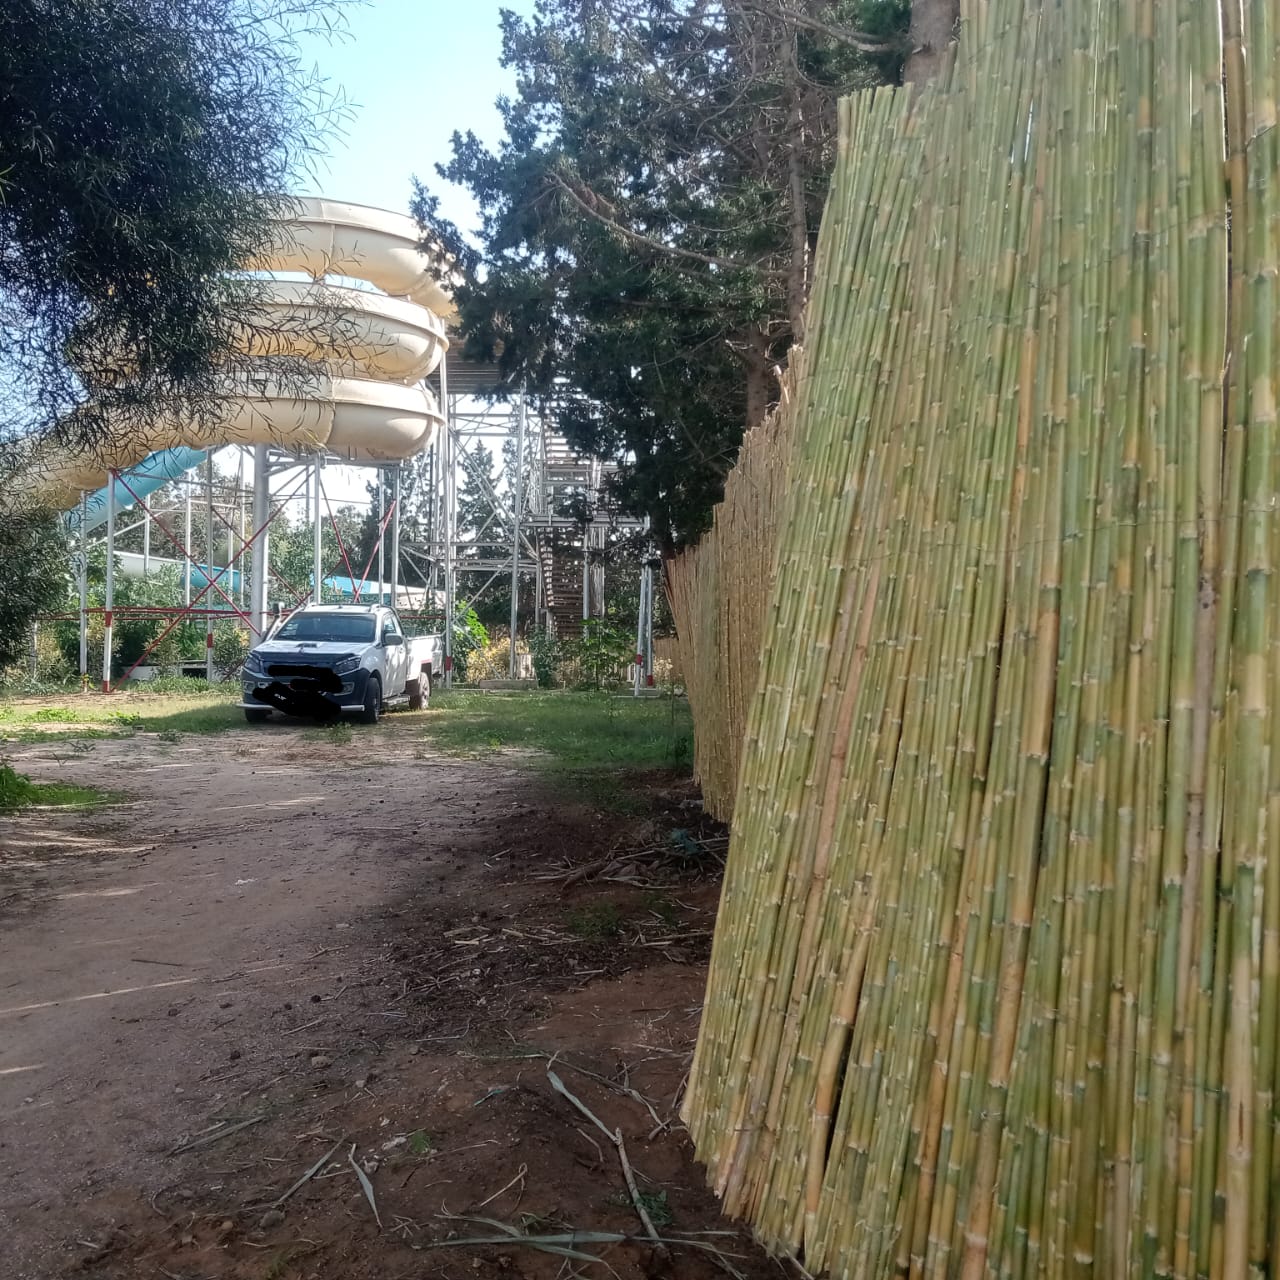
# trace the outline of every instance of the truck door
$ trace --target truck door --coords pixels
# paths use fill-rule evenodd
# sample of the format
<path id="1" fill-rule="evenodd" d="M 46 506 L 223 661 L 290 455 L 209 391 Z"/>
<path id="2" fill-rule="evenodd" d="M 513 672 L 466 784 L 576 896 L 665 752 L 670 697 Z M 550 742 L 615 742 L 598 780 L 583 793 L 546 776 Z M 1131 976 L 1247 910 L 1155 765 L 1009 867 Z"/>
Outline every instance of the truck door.
<path id="1" fill-rule="evenodd" d="M 388 686 L 386 693 L 391 696 L 398 696 L 404 692 L 406 682 L 409 659 L 409 647 L 394 613 L 389 613 L 384 616 L 380 638 L 384 647 Z M 399 637 L 400 643 L 387 646 L 387 639 L 391 636 Z"/>

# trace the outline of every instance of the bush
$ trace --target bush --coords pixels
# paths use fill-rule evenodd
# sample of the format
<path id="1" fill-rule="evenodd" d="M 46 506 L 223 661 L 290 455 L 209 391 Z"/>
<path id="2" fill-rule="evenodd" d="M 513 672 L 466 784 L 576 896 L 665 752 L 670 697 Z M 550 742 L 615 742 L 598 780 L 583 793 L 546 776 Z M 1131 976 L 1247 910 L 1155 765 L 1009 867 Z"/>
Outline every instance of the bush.
<path id="1" fill-rule="evenodd" d="M 570 645 L 566 645 L 567 656 L 577 662 L 579 687 L 597 689 L 619 683 L 623 669 L 634 659 L 633 641 L 629 636 L 602 619 L 595 618 L 584 620 L 581 636 Z"/>
<path id="2" fill-rule="evenodd" d="M 17 773 L 9 764 L 0 764 L 0 812 L 12 811 L 35 802 L 36 789 L 27 776 Z"/>
<path id="3" fill-rule="evenodd" d="M 538 629 L 529 638 L 529 646 L 536 680 L 539 688 L 549 689 L 556 686 L 562 656 L 559 642 L 553 634 Z"/>
<path id="4" fill-rule="evenodd" d="M 471 606 L 463 601 L 456 605 L 452 628 L 452 643 L 453 675 L 456 681 L 466 681 L 468 677 L 468 668 L 472 655 L 488 646 L 490 641 L 488 633 Z"/>
<path id="5" fill-rule="evenodd" d="M 470 656 L 467 668 L 467 680 L 472 683 L 482 680 L 506 680 L 510 673 L 510 641 L 505 636 L 473 652 Z"/>

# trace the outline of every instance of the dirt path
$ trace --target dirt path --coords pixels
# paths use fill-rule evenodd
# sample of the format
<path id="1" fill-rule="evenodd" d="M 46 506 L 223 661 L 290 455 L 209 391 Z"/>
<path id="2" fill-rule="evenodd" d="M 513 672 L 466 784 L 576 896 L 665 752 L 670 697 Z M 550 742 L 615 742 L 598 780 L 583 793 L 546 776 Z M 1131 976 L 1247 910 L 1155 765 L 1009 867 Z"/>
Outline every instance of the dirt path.
<path id="1" fill-rule="evenodd" d="M 125 805 L 80 817 L 46 810 L 7 821 L 0 835 L 0 1213 L 13 1280 L 46 1280 L 74 1269 L 102 1276 L 258 1277 L 440 1275 L 554 1276 L 565 1259 L 525 1245 L 439 1247 L 451 1237 L 588 1228 L 630 1236 L 639 1226 L 610 1142 L 549 1085 L 544 1054 L 563 1054 L 562 1079 L 607 1128 L 622 1127 L 652 1216 L 669 1232 L 723 1229 L 672 1114 L 695 1028 L 715 884 L 652 862 L 680 798 L 654 798 L 655 816 L 626 820 L 547 797 L 536 775 L 509 767 L 425 757 L 407 716 L 342 747 L 306 738 L 295 725 L 162 742 L 151 736 L 100 742 L 81 754 L 47 743 L 12 755 L 32 775 L 125 790 Z M 688 1247 L 674 1275 L 777 1271 L 735 1240 L 736 1263 Z M 538 877 L 648 847 L 618 878 L 565 885 Z M 592 1244 L 621 1275 L 646 1273 L 656 1255 L 635 1245 Z M 328 1153 L 315 1175 L 276 1209 L 271 1203 Z M 382 1226 L 348 1157 L 362 1164 Z M 475 1213 L 504 1227 L 453 1220 L 448 1214 Z"/>

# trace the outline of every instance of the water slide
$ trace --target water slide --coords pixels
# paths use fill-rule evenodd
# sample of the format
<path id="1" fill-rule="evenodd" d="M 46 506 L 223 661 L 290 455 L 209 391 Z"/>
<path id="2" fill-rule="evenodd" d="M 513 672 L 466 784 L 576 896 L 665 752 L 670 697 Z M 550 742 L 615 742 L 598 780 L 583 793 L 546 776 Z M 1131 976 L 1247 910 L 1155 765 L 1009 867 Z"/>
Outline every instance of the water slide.
<path id="1" fill-rule="evenodd" d="M 435 278 L 439 263 L 421 249 L 417 223 L 403 214 L 320 198 L 293 199 L 274 242 L 248 269 L 271 274 L 263 302 L 264 322 L 242 337 L 242 351 L 251 356 L 292 355 L 318 359 L 325 368 L 304 387 L 281 388 L 267 379 L 227 378 L 227 410 L 213 427 L 177 416 L 145 431 L 110 438 L 91 450 L 72 451 L 47 445 L 32 458 L 30 499 L 66 512 L 77 529 L 84 493 L 86 530 L 106 519 L 109 475 L 121 473 L 114 486 L 118 508 L 128 507 L 204 460 L 207 451 L 231 444 L 264 445 L 308 455 L 320 451 L 351 463 L 394 463 L 428 449 L 442 420 L 434 395 L 419 382 L 436 369 L 448 346 L 445 321 L 454 312 L 448 292 Z"/>

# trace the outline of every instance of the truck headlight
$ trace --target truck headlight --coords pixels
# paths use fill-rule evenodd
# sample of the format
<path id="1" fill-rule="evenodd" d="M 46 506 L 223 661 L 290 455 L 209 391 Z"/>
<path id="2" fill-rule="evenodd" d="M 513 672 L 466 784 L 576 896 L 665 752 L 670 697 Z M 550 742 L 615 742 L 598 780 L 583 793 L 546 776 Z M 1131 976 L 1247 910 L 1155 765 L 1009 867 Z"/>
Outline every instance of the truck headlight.
<path id="1" fill-rule="evenodd" d="M 253 675 L 266 675 L 265 668 L 257 651 L 250 651 L 244 661 L 243 670 L 246 674 Z"/>
<path id="2" fill-rule="evenodd" d="M 341 658 L 335 665 L 334 670 L 335 674 L 344 675 L 352 673 L 359 668 L 359 659 L 354 655 Z"/>

